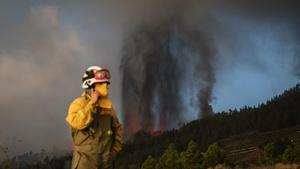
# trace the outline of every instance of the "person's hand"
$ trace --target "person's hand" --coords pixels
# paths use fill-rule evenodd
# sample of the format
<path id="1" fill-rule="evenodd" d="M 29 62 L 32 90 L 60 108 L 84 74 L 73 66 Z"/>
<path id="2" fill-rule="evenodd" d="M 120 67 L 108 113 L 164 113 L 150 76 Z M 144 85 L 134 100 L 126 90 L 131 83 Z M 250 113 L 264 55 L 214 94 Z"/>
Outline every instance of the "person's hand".
<path id="1" fill-rule="evenodd" d="M 98 91 L 96 91 L 93 89 L 91 89 L 91 100 L 94 105 L 98 100 L 99 96 L 100 95 Z"/>

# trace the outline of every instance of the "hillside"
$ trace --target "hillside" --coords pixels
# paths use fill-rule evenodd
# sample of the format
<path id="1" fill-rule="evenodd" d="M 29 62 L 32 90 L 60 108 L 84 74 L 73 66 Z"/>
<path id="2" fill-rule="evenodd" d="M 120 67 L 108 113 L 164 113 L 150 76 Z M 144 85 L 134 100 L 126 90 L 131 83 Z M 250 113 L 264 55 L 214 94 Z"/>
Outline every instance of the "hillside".
<path id="1" fill-rule="evenodd" d="M 276 130 L 264 132 L 255 131 L 229 137 L 218 141 L 224 149 L 226 153 L 226 159 L 240 165 L 245 165 L 247 166 L 254 163 L 258 162 L 263 157 L 264 153 L 264 147 L 267 143 L 274 142 L 281 143 L 281 152 L 290 144 L 294 142 L 300 142 L 300 125 L 298 125 L 293 127 Z"/>
<path id="2" fill-rule="evenodd" d="M 123 151 L 118 160 L 117 165 L 121 168 L 133 164 L 139 164 L 144 161 L 149 154 L 155 157 L 159 157 L 170 143 L 174 143 L 179 151 L 184 150 L 189 141 L 193 140 L 198 144 L 201 151 L 203 151 L 212 143 L 217 141 L 224 144 L 225 148 L 230 152 L 238 151 L 240 148 L 232 148 L 242 146 L 242 144 L 246 144 L 244 151 L 251 153 L 252 150 L 257 149 L 261 143 L 268 141 L 268 139 L 276 139 L 276 137 L 281 137 L 287 134 L 286 136 L 295 135 L 293 127 L 300 125 L 300 86 L 299 84 L 294 87 L 285 91 L 280 95 L 273 98 L 255 107 L 245 107 L 239 110 L 231 110 L 228 112 L 224 112 L 216 113 L 214 116 L 189 122 L 179 129 L 175 129 L 166 132 L 159 136 L 152 136 L 142 131 L 136 134 L 135 138 L 130 142 L 126 143 Z M 268 130 L 271 134 L 274 130 L 274 137 L 268 137 Z M 236 142 L 236 146 L 227 143 L 235 143 L 231 140 L 237 140 L 242 142 Z M 244 137 L 244 139 L 237 138 L 239 137 Z M 283 128 L 291 128 L 286 130 Z M 281 128 L 283 132 L 279 132 Z M 260 138 L 260 141 L 255 140 Z M 298 130 L 297 126 L 295 130 Z"/>

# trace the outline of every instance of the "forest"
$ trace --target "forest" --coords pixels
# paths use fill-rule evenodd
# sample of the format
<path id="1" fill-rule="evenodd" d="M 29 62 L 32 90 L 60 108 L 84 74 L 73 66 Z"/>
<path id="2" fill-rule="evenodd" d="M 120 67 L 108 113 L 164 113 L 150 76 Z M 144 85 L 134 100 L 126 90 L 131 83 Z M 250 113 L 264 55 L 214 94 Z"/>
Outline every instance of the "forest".
<path id="1" fill-rule="evenodd" d="M 263 132 L 271 131 L 300 125 L 300 85 L 298 84 L 294 87 L 285 91 L 280 95 L 276 96 L 269 100 L 256 106 L 252 107 L 245 106 L 239 110 L 234 109 L 227 112 L 223 112 L 215 113 L 213 116 L 192 121 L 182 126 L 181 128 L 168 131 L 161 135 L 154 137 L 142 131 L 138 132 L 132 141 L 127 143 L 118 160 L 117 163 L 122 168 L 131 164 L 141 164 L 147 157 L 149 155 L 156 157 L 160 157 L 169 144 L 172 142 L 178 151 L 183 151 L 191 140 L 195 141 L 197 143 L 199 151 L 205 151 L 209 145 L 222 139 L 232 136 L 252 131 Z M 285 146 L 289 146 L 288 140 Z M 266 142 L 271 140 L 265 140 Z"/>

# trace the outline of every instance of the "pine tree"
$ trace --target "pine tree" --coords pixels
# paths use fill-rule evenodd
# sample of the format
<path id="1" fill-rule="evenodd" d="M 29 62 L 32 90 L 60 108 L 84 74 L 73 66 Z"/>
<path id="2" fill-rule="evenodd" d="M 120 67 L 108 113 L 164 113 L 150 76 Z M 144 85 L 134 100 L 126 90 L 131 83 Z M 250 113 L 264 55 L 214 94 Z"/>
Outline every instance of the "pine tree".
<path id="1" fill-rule="evenodd" d="M 163 154 L 159 160 L 158 164 L 157 164 L 155 169 L 181 169 L 179 159 L 179 154 L 177 150 L 176 151 L 175 146 L 174 144 L 170 144 Z"/>
<path id="2" fill-rule="evenodd" d="M 300 162 L 300 141 L 297 141 L 294 146 L 294 156 L 295 154 L 294 162 Z"/>
<path id="3" fill-rule="evenodd" d="M 288 146 L 285 150 L 282 156 L 282 162 L 285 163 L 293 163 L 294 161 L 295 156 L 293 148 L 290 146 Z"/>
<path id="4" fill-rule="evenodd" d="M 225 158 L 225 151 L 216 143 L 210 145 L 205 153 L 203 153 L 203 161 L 202 166 L 203 168 L 214 167 L 218 164 L 224 163 L 223 162 Z"/>
<path id="5" fill-rule="evenodd" d="M 273 154 L 274 148 L 274 143 L 267 143 L 264 147 L 264 163 L 267 164 L 273 164 L 274 162 L 274 158 L 273 156 L 274 152 Z"/>
<path id="6" fill-rule="evenodd" d="M 142 165 L 141 169 L 155 169 L 156 163 L 157 165 L 157 160 L 150 155 L 149 155 L 147 159 L 146 159 Z"/>
<path id="7" fill-rule="evenodd" d="M 202 156 L 200 150 L 198 149 L 198 145 L 193 141 L 191 140 L 188 145 L 186 150 L 180 153 L 180 161 L 182 168 L 183 169 L 199 169 L 201 166 L 202 160 Z"/>

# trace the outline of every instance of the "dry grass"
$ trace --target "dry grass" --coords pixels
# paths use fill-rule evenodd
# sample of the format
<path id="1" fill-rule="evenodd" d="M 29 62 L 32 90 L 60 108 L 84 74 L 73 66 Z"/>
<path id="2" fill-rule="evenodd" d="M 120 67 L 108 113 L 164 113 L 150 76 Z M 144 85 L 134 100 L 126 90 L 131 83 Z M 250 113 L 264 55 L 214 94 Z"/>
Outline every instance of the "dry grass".
<path id="1" fill-rule="evenodd" d="M 285 164 L 279 163 L 271 166 L 252 167 L 251 169 L 300 169 L 300 164 Z"/>
<path id="2" fill-rule="evenodd" d="M 253 167 L 248 168 L 250 169 L 300 169 L 300 164 L 285 164 L 280 163 L 270 166 L 265 166 Z M 222 165 L 218 165 L 214 168 L 209 168 L 212 169 L 242 169 L 238 166 L 237 166 L 233 168 L 227 167 Z"/>

